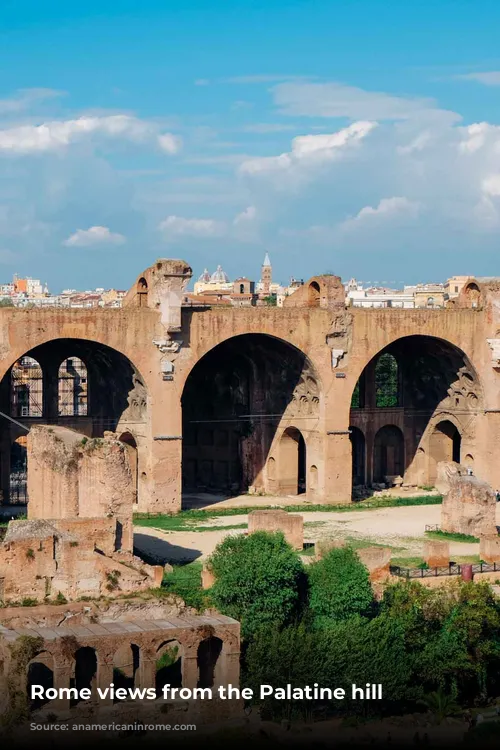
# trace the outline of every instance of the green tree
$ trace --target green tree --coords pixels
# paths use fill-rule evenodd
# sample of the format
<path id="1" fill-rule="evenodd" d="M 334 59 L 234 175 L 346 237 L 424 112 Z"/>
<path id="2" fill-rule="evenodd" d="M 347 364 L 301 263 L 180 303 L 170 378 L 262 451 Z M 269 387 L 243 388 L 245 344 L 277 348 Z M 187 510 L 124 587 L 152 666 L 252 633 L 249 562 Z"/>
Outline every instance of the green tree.
<path id="1" fill-rule="evenodd" d="M 303 566 L 298 554 L 287 544 L 282 533 L 257 532 L 247 536 L 228 536 L 216 548 L 210 560 L 210 564 L 216 579 L 210 593 L 213 603 L 223 613 L 241 621 L 243 637 L 247 639 L 253 636 L 259 628 L 273 625 L 280 627 L 292 621 L 299 611 L 301 583 L 303 576 Z"/>
<path id="2" fill-rule="evenodd" d="M 447 717 L 456 715 L 461 711 L 461 707 L 458 704 L 453 693 L 448 694 L 441 689 L 430 693 L 418 702 L 427 708 L 429 712 L 435 716 L 438 724 L 439 724 Z"/>
<path id="3" fill-rule="evenodd" d="M 333 620 L 344 620 L 357 615 L 362 616 L 368 614 L 373 601 L 373 594 L 367 570 L 353 549 L 346 547 L 337 549 L 333 549 L 321 560 L 309 566 L 308 570 L 309 590 L 309 606 L 317 625 L 326 625 Z"/>
<path id="4" fill-rule="evenodd" d="M 375 376 L 376 406 L 380 408 L 387 408 L 399 406 L 398 364 L 394 356 L 388 353 L 380 355 L 375 366 Z"/>
<path id="5" fill-rule="evenodd" d="M 4 298 L 0 299 L 0 307 L 13 307 L 14 305 L 13 301 L 11 299 L 7 298 Z"/>

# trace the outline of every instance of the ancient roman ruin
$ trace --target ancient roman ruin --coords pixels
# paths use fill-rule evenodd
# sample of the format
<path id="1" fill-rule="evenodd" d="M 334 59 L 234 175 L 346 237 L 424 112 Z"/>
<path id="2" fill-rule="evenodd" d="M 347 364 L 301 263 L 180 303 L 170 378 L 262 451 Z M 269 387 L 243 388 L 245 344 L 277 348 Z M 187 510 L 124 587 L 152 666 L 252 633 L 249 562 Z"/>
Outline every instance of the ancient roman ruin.
<path id="1" fill-rule="evenodd" d="M 26 635 L 40 645 L 25 667 L 52 685 L 104 685 L 115 674 L 128 685 L 153 686 L 166 648 L 168 678 L 184 686 L 238 681 L 239 623 L 226 618 L 165 611 L 110 619 L 85 604 L 85 599 L 131 595 L 160 585 L 164 569 L 134 556 L 132 513 L 173 513 L 183 508 L 183 493 L 198 492 L 300 495 L 320 503 L 347 504 L 361 487 L 433 487 L 445 481 L 442 529 L 480 535 L 484 559 L 500 559 L 493 488 L 500 487 L 500 463 L 494 457 L 500 438 L 500 280 L 469 279 L 458 298 L 445 309 L 346 308 L 341 278 L 331 275 L 314 277 L 285 301 L 284 307 L 183 307 L 182 298 L 193 272 L 183 260 L 160 259 L 137 278 L 120 309 L 1 309 L 0 314 L 0 489 L 6 510 L 27 506 L 27 519 L 11 520 L 0 546 L 0 599 L 5 605 L 79 600 L 73 621 L 58 620 L 56 608 L 42 603 L 27 616 L 4 609 L 0 634 L 4 671 L 9 666 L 9 644 Z M 250 513 L 250 530 L 281 528 L 295 548 L 303 548 L 303 518 L 279 511 Z M 390 548 L 372 546 L 359 553 L 375 581 L 389 574 Z M 446 560 L 446 548 L 434 545 L 425 550 L 429 562 Z M 210 586 L 210 569 L 203 573 Z"/>

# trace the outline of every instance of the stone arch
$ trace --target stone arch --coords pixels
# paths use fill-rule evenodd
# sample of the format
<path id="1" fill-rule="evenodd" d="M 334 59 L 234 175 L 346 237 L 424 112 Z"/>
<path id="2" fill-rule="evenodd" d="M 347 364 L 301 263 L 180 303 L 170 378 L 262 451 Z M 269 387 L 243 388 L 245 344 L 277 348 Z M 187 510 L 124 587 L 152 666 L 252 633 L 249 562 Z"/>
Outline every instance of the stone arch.
<path id="1" fill-rule="evenodd" d="M 483 389 L 476 370 L 463 350 L 449 341 L 438 337 L 418 334 L 397 338 L 374 355 L 361 372 L 354 390 L 350 416 L 350 425 L 363 431 L 367 443 L 366 462 L 367 485 L 376 480 L 375 475 L 380 476 L 380 466 L 376 465 L 374 446 L 376 433 L 388 424 L 400 429 L 404 437 L 404 463 L 402 467 L 404 483 L 416 486 L 432 485 L 430 448 L 429 441 L 435 425 L 444 419 L 450 419 L 462 433 L 467 425 L 467 432 L 474 433 L 476 420 L 481 419 L 483 404 Z M 376 366 L 387 353 L 397 362 L 397 379 L 393 368 L 391 398 L 386 399 L 384 404 L 377 400 Z M 418 453 L 419 448 L 424 449 L 424 456 Z"/>
<path id="2" fill-rule="evenodd" d="M 0 478 L 4 501 L 10 502 L 11 454 L 7 447 L 41 418 L 45 424 L 60 424 L 73 429 L 88 437 L 102 437 L 105 431 L 137 431 L 147 420 L 147 392 L 144 379 L 132 361 L 118 350 L 89 339 L 58 338 L 49 340 L 28 351 L 12 365 L 0 382 L 0 410 L 10 415 L 14 421 L 2 420 L 0 424 L 0 442 L 5 447 L 0 453 Z M 72 360 L 71 370 L 76 371 L 75 364 L 77 360 L 85 365 L 87 382 L 79 384 L 87 388 L 85 409 L 73 385 L 68 389 L 70 405 L 69 409 L 60 409 L 61 401 L 60 375 L 68 360 Z M 31 395 L 22 397 L 28 405 L 23 414 L 27 412 L 28 416 L 21 416 L 19 391 L 20 386 L 28 386 Z M 84 370 L 80 368 L 80 376 L 84 378 Z M 25 426 L 25 430 L 15 422 L 20 422 Z"/>
<path id="3" fill-rule="evenodd" d="M 474 308 L 479 308 L 481 305 L 481 291 L 477 283 L 473 281 L 471 281 L 464 286 L 463 293 L 463 298 L 467 307 Z"/>
<path id="4" fill-rule="evenodd" d="M 375 435 L 374 447 L 373 472 L 375 482 L 383 482 L 390 481 L 390 477 L 402 476 L 404 472 L 404 439 L 402 431 L 396 425 L 385 425 Z"/>
<path id="5" fill-rule="evenodd" d="M 306 492 L 306 444 L 302 433 L 296 427 L 287 427 L 283 432 L 280 439 L 279 444 L 278 487 L 279 494 L 284 495 L 297 495 Z"/>
<path id="6" fill-rule="evenodd" d="M 354 427 L 350 427 L 349 433 L 352 451 L 352 464 L 353 486 L 360 486 L 366 484 L 366 443 L 364 434 L 361 429 Z"/>
<path id="7" fill-rule="evenodd" d="M 181 645 L 177 640 L 173 639 L 172 640 L 164 641 L 157 646 L 155 657 L 155 685 L 158 698 L 162 695 L 163 686 L 169 684 L 173 687 L 182 687 L 183 681 L 183 650 Z"/>
<path id="8" fill-rule="evenodd" d="M 319 284 L 317 281 L 311 281 L 308 287 L 308 300 L 309 306 L 316 307 L 320 307 L 321 296 L 321 292 Z"/>
<path id="9" fill-rule="evenodd" d="M 58 416 L 87 416 L 88 406 L 88 390 L 87 385 L 88 381 L 86 364 L 78 357 L 68 357 L 60 364 L 58 375 Z"/>
<path id="10" fill-rule="evenodd" d="M 197 652 L 198 676 L 198 680 L 197 687 L 204 688 L 210 688 L 221 683 L 221 656 L 223 649 L 223 641 L 215 636 L 210 636 L 200 642 Z"/>
<path id="11" fill-rule="evenodd" d="M 29 663 L 27 669 L 27 695 L 31 696 L 31 685 L 42 685 L 45 690 L 54 687 L 54 659 L 52 654 L 47 651 L 42 651 L 33 658 Z M 49 703 L 49 699 L 36 698 L 30 701 L 31 710 L 36 710 Z"/>
<path id="12" fill-rule="evenodd" d="M 113 681 L 115 688 L 132 688 L 136 686 L 136 679 L 140 666 L 140 647 L 133 643 L 123 643 L 115 652 L 113 656 Z M 116 703 L 119 699 L 115 698 Z"/>
<path id="13" fill-rule="evenodd" d="M 304 436 L 317 431 L 321 396 L 321 384 L 312 363 L 304 353 L 284 340 L 267 334 L 252 333 L 231 337 L 213 347 L 194 365 L 186 379 L 181 399 L 183 416 L 183 451 L 182 460 L 183 488 L 186 492 L 203 491 L 230 494 L 256 488 L 268 491 L 269 476 L 267 463 L 271 453 L 279 464 L 278 441 L 283 429 L 298 418 Z"/>
<path id="14" fill-rule="evenodd" d="M 461 434 L 457 426 L 449 419 L 443 419 L 435 425 L 429 438 L 429 481 L 433 486 L 437 479 L 437 464 L 443 461 L 448 462 L 453 461 L 457 463 L 461 463 Z"/>

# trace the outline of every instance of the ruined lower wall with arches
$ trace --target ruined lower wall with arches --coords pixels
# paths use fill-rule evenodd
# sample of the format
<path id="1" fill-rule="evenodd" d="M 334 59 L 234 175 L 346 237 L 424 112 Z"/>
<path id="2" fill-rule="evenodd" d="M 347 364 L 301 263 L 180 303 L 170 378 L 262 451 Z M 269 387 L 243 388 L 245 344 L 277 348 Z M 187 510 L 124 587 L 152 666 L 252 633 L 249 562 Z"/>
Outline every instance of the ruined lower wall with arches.
<path id="1" fill-rule="evenodd" d="M 169 685 L 173 688 L 210 688 L 215 695 L 219 686 L 239 686 L 240 654 L 240 626 L 238 622 L 223 615 L 205 616 L 168 614 L 168 619 L 132 619 L 128 621 L 85 621 L 81 624 L 47 628 L 31 624 L 30 628 L 0 626 L 0 682 L 2 696 L 0 706 L 6 703 L 12 690 L 12 680 L 17 680 L 16 690 L 27 696 L 30 710 L 77 717 L 79 711 L 125 710 L 145 708 L 156 710 L 163 705 L 162 713 L 168 712 L 170 718 L 183 713 L 186 702 L 181 692 L 175 700 L 163 698 L 163 685 Z M 92 695 L 87 702 L 72 698 L 46 700 L 29 698 L 31 685 L 41 685 L 45 688 L 63 688 L 90 689 Z M 156 701 L 118 700 L 109 694 L 104 699 L 99 696 L 96 689 L 106 690 L 111 684 L 116 688 L 135 689 L 154 688 L 158 697 Z M 234 710 L 235 701 L 216 702 L 199 700 L 192 706 L 213 720 L 223 717 L 224 712 Z M 20 666 L 16 662 L 16 653 L 29 653 L 29 662 Z"/>

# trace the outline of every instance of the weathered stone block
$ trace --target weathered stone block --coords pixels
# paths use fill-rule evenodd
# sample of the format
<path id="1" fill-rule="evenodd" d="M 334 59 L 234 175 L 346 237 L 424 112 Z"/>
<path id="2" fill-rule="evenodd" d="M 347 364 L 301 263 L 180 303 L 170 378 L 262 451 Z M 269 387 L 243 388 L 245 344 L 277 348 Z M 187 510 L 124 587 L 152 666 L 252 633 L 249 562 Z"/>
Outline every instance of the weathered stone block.
<path id="1" fill-rule="evenodd" d="M 449 542 L 445 541 L 428 540 L 424 542 L 423 554 L 423 558 L 430 568 L 441 567 L 445 567 L 449 566 L 450 558 L 450 547 Z"/>
<path id="2" fill-rule="evenodd" d="M 283 510 L 259 510 L 249 513 L 248 520 L 248 534 L 258 531 L 266 531 L 271 532 L 282 531 L 287 542 L 293 547 L 298 550 L 303 550 L 303 518 L 301 515 L 288 513 Z"/>
<path id="3" fill-rule="evenodd" d="M 447 494 L 450 488 L 450 482 L 452 478 L 456 479 L 456 478 L 467 474 L 467 468 L 458 463 L 453 461 L 439 461 L 437 464 L 437 471 L 436 488 L 439 493 L 443 495 Z"/>
<path id="4" fill-rule="evenodd" d="M 201 580 L 203 590 L 210 589 L 214 584 L 216 579 L 214 574 L 209 564 L 205 563 L 203 567 L 201 575 Z"/>
<path id="5" fill-rule="evenodd" d="M 498 534 L 490 536 L 482 536 L 480 540 L 480 559 L 489 563 L 496 562 L 500 562 L 500 536 Z"/>
<path id="6" fill-rule="evenodd" d="M 340 540 L 325 538 L 317 540 L 315 544 L 315 556 L 317 560 L 323 559 L 332 549 L 336 549 L 341 548 L 345 546 L 345 540 Z"/>
<path id="7" fill-rule="evenodd" d="M 496 497 L 490 485 L 474 476 L 456 474 L 449 476 L 449 490 L 443 500 L 441 511 L 441 529 L 445 531 L 470 535 L 478 537 L 485 536 L 494 536 L 496 532 Z"/>
<path id="8" fill-rule="evenodd" d="M 373 546 L 357 550 L 358 557 L 368 570 L 371 581 L 383 579 L 391 573 L 389 569 L 392 551 L 390 547 L 377 547 Z"/>

